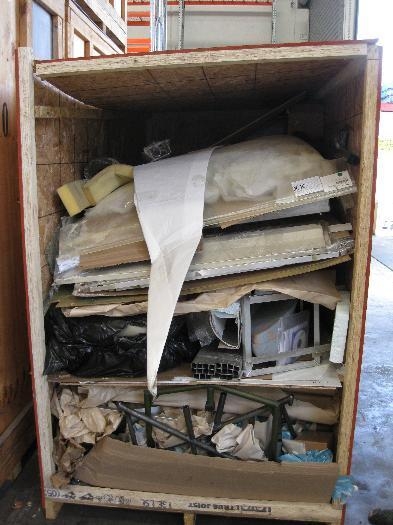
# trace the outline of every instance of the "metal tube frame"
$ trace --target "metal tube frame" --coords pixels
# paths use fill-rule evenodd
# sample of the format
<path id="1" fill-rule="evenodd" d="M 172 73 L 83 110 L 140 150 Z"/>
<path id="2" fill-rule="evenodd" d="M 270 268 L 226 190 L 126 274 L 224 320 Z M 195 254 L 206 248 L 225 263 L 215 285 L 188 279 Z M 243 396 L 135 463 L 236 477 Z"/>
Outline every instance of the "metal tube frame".
<path id="1" fill-rule="evenodd" d="M 166 50 L 167 46 L 167 0 L 150 0 L 150 27 L 151 47 L 151 51 L 161 51 Z"/>
<path id="2" fill-rule="evenodd" d="M 219 385 L 187 385 L 189 386 L 171 388 L 165 387 L 159 389 L 157 396 L 172 394 L 196 390 L 206 390 L 206 399 L 205 410 L 215 414 L 212 432 L 212 436 L 226 425 L 240 423 L 258 416 L 272 414 L 273 419 L 271 440 L 267 453 L 268 458 L 277 461 L 280 453 L 280 434 L 282 422 L 285 421 L 293 437 L 297 437 L 284 405 L 293 403 L 294 395 L 290 394 L 278 400 L 268 399 L 250 392 Z M 198 440 L 194 434 L 190 406 L 184 405 L 183 410 L 188 436 L 170 426 L 155 420 L 151 413 L 153 398 L 148 390 L 144 390 L 145 415 L 136 411 L 119 402 L 116 406 L 127 415 L 145 422 L 147 443 L 149 447 L 154 448 L 155 444 L 152 435 L 152 428 L 156 427 L 189 443 L 193 454 L 197 453 L 196 446 L 221 457 L 235 457 L 230 455 L 219 454 L 214 448 Z M 232 418 L 222 423 L 221 419 L 228 393 L 232 395 L 263 405 L 249 412 Z M 216 411 L 215 404 L 215 391 L 221 392 Z M 133 438 L 130 431 L 131 439 Z"/>
<path id="3" fill-rule="evenodd" d="M 239 459 L 234 456 L 228 454 L 222 453 L 217 452 L 217 450 L 211 446 L 203 442 L 189 436 L 170 426 L 156 420 L 142 413 L 130 408 L 120 401 L 118 404 L 119 409 L 125 413 L 133 417 L 134 419 L 144 421 L 146 425 L 152 426 L 177 437 L 183 441 L 189 443 L 194 446 L 204 450 L 214 456 L 221 457 L 229 459 Z"/>
<path id="4" fill-rule="evenodd" d="M 186 406 L 183 406 L 183 415 L 185 420 L 187 432 L 190 439 L 190 446 L 192 454 L 196 455 L 197 453 L 197 448 L 195 442 L 195 437 L 192 420 L 192 416 L 190 408 L 188 405 L 184 405 Z"/>

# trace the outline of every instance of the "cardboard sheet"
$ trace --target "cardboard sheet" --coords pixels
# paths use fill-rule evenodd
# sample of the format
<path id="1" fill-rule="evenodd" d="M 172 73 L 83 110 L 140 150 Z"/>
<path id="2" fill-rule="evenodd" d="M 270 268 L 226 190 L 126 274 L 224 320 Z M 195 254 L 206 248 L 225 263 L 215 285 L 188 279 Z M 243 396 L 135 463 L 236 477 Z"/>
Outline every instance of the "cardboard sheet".
<path id="1" fill-rule="evenodd" d="M 347 336 L 350 314 L 350 292 L 341 292 L 341 300 L 337 305 L 334 327 L 332 337 L 330 356 L 330 360 L 332 363 L 339 364 L 343 363 L 346 345 Z"/>
<path id="2" fill-rule="evenodd" d="M 185 314 L 195 312 L 200 312 L 227 308 L 243 296 L 252 291 L 276 291 L 309 302 L 320 304 L 330 309 L 334 309 L 341 296 L 335 286 L 335 271 L 322 270 L 302 275 L 225 289 L 208 293 L 203 293 L 192 299 L 179 301 L 175 309 L 175 314 Z M 102 315 L 114 317 L 133 315 L 146 312 L 147 302 L 129 304 L 120 304 L 116 303 L 110 304 L 88 305 L 80 307 L 63 308 L 64 315 L 71 317 L 82 317 L 90 315 Z"/>
<path id="3" fill-rule="evenodd" d="M 191 295 L 250 284 L 299 275 L 335 266 L 350 261 L 351 257 L 347 255 L 329 259 L 294 265 L 281 268 L 269 269 L 213 278 L 208 278 L 196 281 L 189 281 L 184 283 L 181 291 L 181 295 Z M 84 297 L 89 298 L 133 296 L 143 294 L 147 295 L 147 288 L 137 288 L 119 291 L 106 291 L 102 290 L 93 292 L 89 291 L 89 285 L 79 284 L 75 284 L 72 294 L 76 297 Z M 73 306 L 73 304 L 63 304 L 62 306 L 66 307 Z M 108 302 L 114 304 L 117 298 Z M 133 302 L 131 298 L 129 302 Z"/>
<path id="4" fill-rule="evenodd" d="M 202 252 L 196 254 L 185 275 L 187 281 L 280 267 L 337 257 L 351 252 L 353 248 L 353 238 L 348 234 L 345 239 L 332 243 L 327 227 L 321 223 L 317 223 L 280 228 L 271 228 L 238 234 L 208 237 L 204 240 Z M 90 283 L 88 291 L 117 290 L 141 287 L 149 285 L 150 265 L 145 263 L 135 263 L 115 268 L 87 271 L 83 272 L 72 270 L 56 277 L 55 284 Z"/>
<path id="5" fill-rule="evenodd" d="M 194 311 L 205 311 L 226 308 L 251 291 L 273 291 L 278 292 L 303 300 L 323 305 L 330 309 L 334 309 L 337 303 L 340 299 L 340 295 L 335 286 L 335 276 L 334 272 L 327 270 L 323 270 L 302 275 L 241 286 L 208 293 L 200 294 L 197 298 L 179 302 L 176 308 L 176 313 L 183 314 Z"/>
<path id="6" fill-rule="evenodd" d="M 263 282 L 295 276 L 308 273 L 335 266 L 351 260 L 350 255 L 346 255 L 338 257 L 319 261 L 315 261 L 308 263 L 298 264 L 281 268 L 267 269 L 228 276 L 224 276 L 194 281 L 185 282 L 182 289 L 182 294 L 186 295 L 214 291 L 234 287 Z"/>
<path id="7" fill-rule="evenodd" d="M 158 163 L 152 163 L 135 168 L 134 176 L 135 192 L 135 203 L 144 237 L 148 247 L 151 263 L 148 299 L 147 362 L 147 379 L 149 391 L 156 394 L 156 377 L 166 339 L 177 301 L 188 270 L 202 236 L 205 183 L 208 163 L 213 150 L 204 150 L 183 156 L 166 159 Z"/>
<path id="8" fill-rule="evenodd" d="M 120 295 L 121 294 L 116 294 L 113 296 L 91 296 L 85 297 L 75 296 L 69 288 L 70 287 L 59 287 L 61 288 L 54 292 L 50 302 L 60 308 L 65 308 L 82 307 L 94 305 L 122 304 L 136 302 L 140 302 L 147 301 L 147 291 L 144 293 L 137 291 L 136 293 Z"/>
<path id="9" fill-rule="evenodd" d="M 89 453 L 75 473 L 76 478 L 89 485 L 112 488 L 151 492 L 161 492 L 186 495 L 193 497 L 202 496 L 211 496 L 227 498 L 240 498 L 261 500 L 290 501 L 329 503 L 338 474 L 338 464 L 299 463 L 295 464 L 267 462 L 248 462 L 208 457 L 200 455 L 180 454 L 163 450 L 138 447 L 109 438 L 104 438 Z"/>
<path id="10" fill-rule="evenodd" d="M 276 382 L 292 384 L 301 383 L 307 381 L 314 382 L 321 386 L 327 386 L 336 388 L 340 388 L 341 384 L 336 369 L 333 365 L 328 362 L 326 362 L 319 365 L 312 367 L 273 374 L 272 377 L 272 382 Z"/>

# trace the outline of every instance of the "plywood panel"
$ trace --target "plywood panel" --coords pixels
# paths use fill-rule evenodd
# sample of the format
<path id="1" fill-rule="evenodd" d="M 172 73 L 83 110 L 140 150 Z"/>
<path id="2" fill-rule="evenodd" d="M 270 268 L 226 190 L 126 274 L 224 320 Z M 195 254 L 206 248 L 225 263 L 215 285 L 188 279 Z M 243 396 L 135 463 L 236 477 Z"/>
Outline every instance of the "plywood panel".
<path id="1" fill-rule="evenodd" d="M 232 48 L 162 53 L 143 55 L 126 55 L 120 58 L 97 57 L 91 60 L 37 62 L 36 71 L 41 78 L 50 79 L 52 83 L 83 102 L 103 108 L 136 110 L 161 108 L 161 110 L 182 107 L 212 107 L 232 105 L 247 99 L 249 104 L 264 104 L 281 100 L 296 91 L 318 89 L 345 68 L 353 57 L 365 55 L 365 43 L 354 43 L 338 46 L 331 45 L 311 46 L 247 46 L 243 48 Z"/>
<path id="2" fill-rule="evenodd" d="M 302 61 L 297 64 L 283 64 L 278 68 L 271 64 L 250 65 L 246 70 L 244 65 L 230 67 L 225 65 L 224 76 L 219 75 L 219 67 L 209 68 L 196 67 L 147 70 L 143 72 L 127 72 L 117 75 L 108 95 L 108 80 L 97 74 L 71 79 L 66 77 L 62 83 L 62 89 L 71 89 L 73 96 L 89 104 L 99 107 L 111 109 L 127 108 L 133 110 L 160 107 L 160 109 L 183 107 L 213 107 L 237 104 L 246 100 L 247 106 L 265 104 L 269 102 L 276 102 L 304 90 L 315 90 L 323 86 L 330 78 L 338 73 L 349 62 L 341 60 L 323 63 L 321 72 L 314 61 Z"/>
<path id="3" fill-rule="evenodd" d="M 337 456 L 342 474 L 350 470 L 357 402 L 363 348 L 370 264 L 372 229 L 374 212 L 376 173 L 377 145 L 380 99 L 381 49 L 375 47 L 370 49 L 363 83 L 364 95 L 362 103 L 362 117 L 360 129 L 361 153 L 360 174 L 357 207 L 356 211 L 355 250 L 351 297 L 351 309 L 346 352 L 346 372 L 343 389 L 342 411 L 340 420 Z"/>
<path id="4" fill-rule="evenodd" d="M 75 150 L 75 162 L 79 163 L 83 163 L 89 161 L 88 144 L 88 132 L 89 120 L 80 120 L 74 122 L 74 128 Z"/>
<path id="5" fill-rule="evenodd" d="M 304 60 L 294 63 L 271 64 L 267 63 L 244 65 L 223 66 L 223 75 L 220 75 L 220 66 L 210 67 L 181 67 L 148 69 L 144 71 L 126 72 L 117 74 L 115 79 L 95 73 L 76 77 L 59 77 L 54 80 L 64 89 L 68 89 L 77 98 L 89 104 L 102 108 L 139 110 L 160 107 L 160 109 L 183 107 L 212 107 L 232 105 L 247 100 L 248 105 L 260 105 L 267 102 L 277 102 L 303 90 L 314 91 L 321 87 L 348 65 L 348 61 L 342 59 L 318 63 L 314 60 Z M 108 93 L 109 82 L 113 84 Z"/>
<path id="6" fill-rule="evenodd" d="M 0 112 L 5 119 L 6 126 L 2 125 L 0 115 L 0 245 L 1 255 L 0 278 L 0 466 L 0 485 L 7 479 L 11 479 L 18 464 L 34 438 L 34 427 L 31 414 L 23 413 L 24 407 L 31 402 L 30 366 L 28 352 L 21 232 L 16 138 L 17 134 L 15 60 L 15 51 L 19 40 L 27 37 L 27 32 L 19 32 L 19 23 L 28 20 L 29 12 L 22 0 L 18 2 L 1 2 L 0 31 Z M 22 410 L 22 418 L 13 425 Z M 19 19 L 19 7 L 23 13 Z"/>
<path id="7" fill-rule="evenodd" d="M 173 512 L 186 512 L 193 508 L 199 514 L 212 514 L 245 518 L 308 522 L 340 523 L 341 509 L 328 504 L 313 504 L 302 502 L 287 502 L 279 501 L 230 499 L 211 497 L 191 497 L 162 493 L 137 492 L 133 491 L 92 487 L 68 486 L 63 489 L 46 488 L 45 493 L 46 497 L 52 501 L 107 507 L 129 508 Z"/>
<path id="8" fill-rule="evenodd" d="M 37 147 L 37 164 L 52 164 L 60 162 L 60 135 L 59 122 L 58 120 L 42 119 L 38 119 L 36 123 L 35 134 L 35 140 Z"/>
<path id="9" fill-rule="evenodd" d="M 47 261 L 48 257 L 52 251 L 51 246 L 54 240 L 54 236 L 55 236 L 60 226 L 61 212 L 56 212 L 49 215 L 44 216 L 39 218 L 40 247 L 40 252 L 42 257 L 41 266 L 43 266 Z"/>
<path id="10" fill-rule="evenodd" d="M 7 104 L 8 114 L 8 136 L 16 138 L 16 102 L 15 79 L 14 51 L 17 44 L 17 15 L 16 17 L 17 6 L 17 2 L 6 2 L 1 8 L 0 39 L 0 113 L 2 112 L 3 104 Z M 3 136 L 3 131 L 1 128 L 1 117 L 0 119 L 0 136 Z"/>
<path id="11" fill-rule="evenodd" d="M 325 103 L 326 121 L 327 125 L 345 121 L 354 117 L 362 113 L 362 107 L 364 92 L 364 73 L 358 72 L 354 77 L 344 84 L 336 89 L 326 98 Z"/>
<path id="12" fill-rule="evenodd" d="M 66 163 L 71 163 L 75 162 L 75 121 L 72 119 L 61 119 L 59 122 L 59 131 L 60 153 L 60 157 L 59 161 L 61 164 Z"/>
<path id="13" fill-rule="evenodd" d="M 27 345 L 25 299 L 21 242 L 21 229 L 17 170 L 16 119 L 15 51 L 18 34 L 18 2 L 6 2 L 1 6 L 0 35 L 0 113 L 4 110 L 4 117 L 8 116 L 6 129 L 4 129 L 0 117 L 0 164 L 1 168 L 0 187 L 0 248 L 1 252 L 0 279 L 0 435 L 8 427 L 31 397 L 31 387 L 29 374 L 30 366 L 28 358 Z"/>
<path id="14" fill-rule="evenodd" d="M 106 139 L 105 132 L 105 123 L 103 119 L 97 119 L 93 120 L 89 120 L 88 125 L 88 146 L 89 160 L 91 160 L 102 154 L 107 153 Z"/>
<path id="15" fill-rule="evenodd" d="M 84 167 L 90 158 L 89 153 L 89 144 L 95 143 L 95 147 L 92 151 L 93 157 L 103 155 L 103 125 L 96 114 L 92 120 L 85 118 L 72 118 L 78 115 L 78 109 L 85 110 L 85 106 L 71 97 L 61 92 L 49 84 L 36 79 L 34 84 L 35 90 L 35 101 L 39 103 L 41 108 L 46 108 L 46 112 L 38 112 L 39 117 L 35 118 L 37 194 L 40 256 L 40 265 L 42 269 L 42 297 L 46 298 L 52 283 L 52 270 L 55 256 L 54 251 L 55 241 L 60 225 L 61 216 L 66 213 L 56 191 L 61 185 L 81 177 Z M 53 116 L 49 115 L 51 108 L 58 110 L 53 112 Z M 89 132 L 90 128 L 92 135 L 89 143 Z M 69 110 L 72 117 L 68 118 L 67 110 Z"/>
<path id="16" fill-rule="evenodd" d="M 49 215 L 62 209 L 61 202 L 56 191 L 61 184 L 61 177 L 60 164 L 38 164 L 37 167 L 38 206 L 38 213 L 39 217 Z"/>
<path id="17" fill-rule="evenodd" d="M 1 466 L 0 475 L 0 487 L 5 481 L 13 479 L 15 470 L 19 465 L 23 456 L 32 444 L 35 438 L 34 419 L 34 415 L 31 400 L 28 405 L 22 408 L 20 413 L 15 417 L 17 418 L 6 431 L 0 435 L 0 462 Z"/>
<path id="18" fill-rule="evenodd" d="M 0 137 L 0 163 L 2 176 L 0 178 L 0 247 L 2 255 L 0 270 L 0 416 L 0 433 L 7 427 L 16 416 L 21 405 L 26 404 L 31 394 L 30 387 L 26 329 L 24 283 L 21 247 L 21 233 L 17 173 L 17 148 L 15 140 L 10 140 Z"/>

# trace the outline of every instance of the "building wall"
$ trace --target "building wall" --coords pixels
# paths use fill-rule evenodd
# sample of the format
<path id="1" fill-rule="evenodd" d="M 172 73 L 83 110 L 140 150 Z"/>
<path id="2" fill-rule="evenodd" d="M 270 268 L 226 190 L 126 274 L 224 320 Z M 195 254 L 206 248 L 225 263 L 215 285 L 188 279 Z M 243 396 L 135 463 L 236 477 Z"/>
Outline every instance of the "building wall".
<path id="1" fill-rule="evenodd" d="M 378 172 L 376 192 L 377 211 L 375 233 L 381 235 L 393 236 L 393 112 L 381 112 L 380 119 L 379 141 L 378 160 Z"/>
<path id="2" fill-rule="evenodd" d="M 273 4 L 271 0 L 185 0 L 184 33 L 184 48 L 212 47 L 234 45 L 241 45 L 307 41 L 309 37 L 309 10 L 301 8 L 295 0 L 277 0 L 273 16 Z M 150 6 L 146 0 L 128 0 L 128 51 L 148 51 L 150 42 Z M 167 49 L 177 49 L 179 45 L 179 17 L 178 2 L 169 0 L 167 6 Z M 277 23 L 273 33 L 273 19 L 277 19 Z"/>
<path id="3" fill-rule="evenodd" d="M 41 59 L 56 58 L 68 58 L 82 56 L 106 55 L 126 52 L 126 27 L 125 0 L 118 0 L 115 7 L 114 0 L 30 0 L 26 2 L 27 8 L 27 15 L 31 20 L 31 40 L 36 57 Z M 46 36 L 50 31 L 52 35 L 52 47 Z"/>

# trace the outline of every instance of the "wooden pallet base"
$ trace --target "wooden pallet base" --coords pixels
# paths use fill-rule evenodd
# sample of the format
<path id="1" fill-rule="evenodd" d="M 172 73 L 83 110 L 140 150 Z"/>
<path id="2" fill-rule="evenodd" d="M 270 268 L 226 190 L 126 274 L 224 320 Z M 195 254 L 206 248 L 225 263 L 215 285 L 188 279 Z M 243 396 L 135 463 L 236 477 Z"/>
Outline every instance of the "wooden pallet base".
<path id="1" fill-rule="evenodd" d="M 196 497 L 172 494 L 140 492 L 87 486 L 74 486 L 70 485 L 63 489 L 45 488 L 46 514 L 47 519 L 54 519 L 63 503 L 81 504 L 95 506 L 136 509 L 183 513 L 185 525 L 192 525 L 195 514 L 203 514 L 226 515 L 265 519 L 293 520 L 330 523 L 338 523 L 341 519 L 342 509 L 334 507 L 330 504 L 294 502 L 241 500 L 207 497 Z"/>

